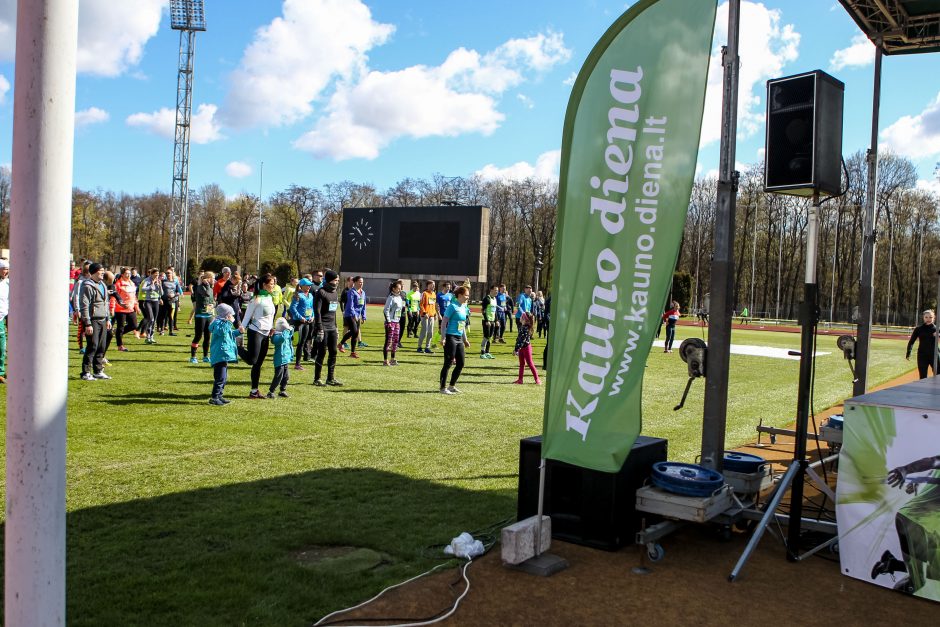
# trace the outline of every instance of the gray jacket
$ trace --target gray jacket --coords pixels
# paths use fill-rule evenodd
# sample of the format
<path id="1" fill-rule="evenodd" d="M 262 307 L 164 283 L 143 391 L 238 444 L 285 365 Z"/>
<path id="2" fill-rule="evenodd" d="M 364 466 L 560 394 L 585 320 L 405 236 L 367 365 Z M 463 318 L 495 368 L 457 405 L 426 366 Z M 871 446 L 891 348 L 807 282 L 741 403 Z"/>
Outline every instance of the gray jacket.
<path id="1" fill-rule="evenodd" d="M 101 288 L 104 287 L 104 283 L 97 283 L 91 279 L 85 279 L 82 283 L 79 299 L 79 309 L 82 322 L 87 325 L 91 324 L 91 320 L 105 320 L 109 318 L 109 311 L 107 298 L 102 292 Z"/>

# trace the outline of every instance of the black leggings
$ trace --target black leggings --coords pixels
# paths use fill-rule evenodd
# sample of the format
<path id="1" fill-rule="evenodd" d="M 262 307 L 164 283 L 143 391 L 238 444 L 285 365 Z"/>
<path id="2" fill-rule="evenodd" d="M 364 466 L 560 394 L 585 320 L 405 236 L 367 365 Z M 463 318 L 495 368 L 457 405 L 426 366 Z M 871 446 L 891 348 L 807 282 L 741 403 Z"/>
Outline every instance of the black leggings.
<path id="1" fill-rule="evenodd" d="M 152 338 L 160 301 L 146 300 L 139 303 L 144 317 L 140 329 L 142 334 L 146 335 L 147 338 Z"/>
<path id="2" fill-rule="evenodd" d="M 420 319 L 419 312 L 415 311 L 410 311 L 406 313 L 408 318 L 407 324 L 407 328 L 406 337 L 418 337 L 419 319 Z"/>
<path id="3" fill-rule="evenodd" d="M 119 312 L 115 314 L 115 321 L 114 330 L 118 347 L 123 347 L 123 335 L 128 332 L 132 332 L 137 329 L 136 314 L 133 312 L 123 313 Z"/>
<path id="4" fill-rule="evenodd" d="M 349 330 L 344 335 L 339 344 L 345 343 L 348 339 L 350 342 L 351 352 L 355 353 L 356 351 L 359 334 L 360 321 L 356 318 L 348 318 L 344 318 Z"/>
<path id="5" fill-rule="evenodd" d="M 294 320 L 295 333 L 298 337 L 297 348 L 295 355 L 295 365 L 300 365 L 302 358 L 308 355 L 308 348 L 305 346 L 312 331 L 312 323 L 306 322 L 302 320 Z"/>
<path id="6" fill-rule="evenodd" d="M 198 316 L 194 318 L 194 334 L 191 346 L 191 358 L 195 358 L 197 349 L 201 339 L 204 335 L 203 344 L 203 356 L 207 358 L 210 346 L 211 334 L 208 328 L 213 318 L 207 317 L 200 317 Z"/>
<path id="7" fill-rule="evenodd" d="M 483 340 L 481 344 L 481 354 L 485 354 L 489 352 L 491 340 L 495 332 L 495 321 L 483 320 L 482 324 L 483 336 Z"/>
<path id="8" fill-rule="evenodd" d="M 440 387 L 444 389 L 447 379 L 447 374 L 451 366 L 451 361 L 456 360 L 456 364 L 450 378 L 450 386 L 455 386 L 465 362 L 465 356 L 463 340 L 463 336 L 447 335 L 445 339 L 444 348 L 444 362 L 440 376 Z"/>
<path id="9" fill-rule="evenodd" d="M 172 332 L 172 303 L 166 299 L 162 299 L 159 303 L 156 325 L 158 330 L 162 331 L 168 328 Z"/>
<path id="10" fill-rule="evenodd" d="M 324 337 L 322 341 L 314 342 L 315 354 L 315 372 L 314 376 L 315 380 L 320 380 L 324 358 L 327 352 L 329 353 L 327 365 L 328 369 L 327 380 L 333 380 L 337 355 L 337 343 L 338 333 L 335 328 L 330 330 L 324 330 Z"/>
<path id="11" fill-rule="evenodd" d="M 243 360 L 252 366 L 251 371 L 251 391 L 257 391 L 260 379 L 261 370 L 268 351 L 269 343 L 269 335 L 248 328 L 247 333 L 247 349 L 243 348 L 239 349 L 239 353 Z"/>
<path id="12" fill-rule="evenodd" d="M 501 340 L 502 340 L 506 329 L 506 315 L 498 315 L 495 324 L 496 328 L 494 330 L 495 336 Z"/>
<path id="13" fill-rule="evenodd" d="M 675 337 L 676 326 L 675 323 L 667 323 L 666 328 L 665 350 L 671 350 L 672 348 Z"/>
<path id="14" fill-rule="evenodd" d="M 928 368 L 933 372 L 933 357 L 929 353 L 922 355 L 918 351 L 917 357 L 917 361 L 919 376 L 920 379 L 925 379 L 928 375 Z M 936 375 L 936 372 L 932 373 Z"/>

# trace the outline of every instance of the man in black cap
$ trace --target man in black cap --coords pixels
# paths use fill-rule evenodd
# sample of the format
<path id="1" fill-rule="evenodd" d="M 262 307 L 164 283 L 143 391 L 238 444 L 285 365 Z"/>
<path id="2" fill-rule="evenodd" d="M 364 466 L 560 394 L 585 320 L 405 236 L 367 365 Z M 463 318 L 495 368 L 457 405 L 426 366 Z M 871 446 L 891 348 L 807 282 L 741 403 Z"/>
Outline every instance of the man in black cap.
<path id="1" fill-rule="evenodd" d="M 91 381 L 98 379 L 111 379 L 103 370 L 107 336 L 107 332 L 111 327 L 109 316 L 106 287 L 102 280 L 103 268 L 100 263 L 92 263 L 89 267 L 89 277 L 83 281 L 79 297 L 79 309 L 80 317 L 85 329 L 86 348 L 82 364 L 82 380 Z"/>
<path id="2" fill-rule="evenodd" d="M 338 300 L 336 289 L 339 282 L 338 274 L 334 271 L 327 269 L 325 273 L 323 287 L 317 290 L 314 299 L 314 308 L 315 368 L 314 385 L 321 386 L 325 385 L 338 386 L 343 385 L 334 377 L 337 354 L 337 344 L 338 336 L 336 324 L 336 312 L 338 308 Z M 326 384 L 321 379 L 323 359 L 328 351 L 329 355 L 327 366 L 328 370 Z"/>

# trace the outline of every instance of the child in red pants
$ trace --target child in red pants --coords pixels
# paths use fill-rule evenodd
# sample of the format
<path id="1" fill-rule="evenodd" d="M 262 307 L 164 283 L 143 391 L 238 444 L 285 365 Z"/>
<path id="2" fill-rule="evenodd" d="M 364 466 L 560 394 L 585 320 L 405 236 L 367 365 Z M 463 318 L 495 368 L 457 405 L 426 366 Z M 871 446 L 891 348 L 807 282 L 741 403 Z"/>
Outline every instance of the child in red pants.
<path id="1" fill-rule="evenodd" d="M 519 359 L 519 374 L 515 384 L 522 384 L 526 365 L 532 373 L 536 384 L 542 384 L 532 358 L 531 333 L 533 321 L 533 316 L 525 311 L 520 317 L 518 323 L 518 334 L 515 346 L 514 353 Z"/>

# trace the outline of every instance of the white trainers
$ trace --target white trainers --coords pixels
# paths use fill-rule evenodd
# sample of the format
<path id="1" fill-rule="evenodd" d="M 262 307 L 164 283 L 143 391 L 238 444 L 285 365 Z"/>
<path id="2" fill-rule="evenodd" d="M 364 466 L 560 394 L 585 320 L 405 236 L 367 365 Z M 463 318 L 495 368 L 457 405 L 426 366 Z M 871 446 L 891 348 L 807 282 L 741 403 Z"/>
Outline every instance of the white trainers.
<path id="1" fill-rule="evenodd" d="M 451 389 L 446 387 L 443 387 L 439 389 L 441 394 L 449 395 L 453 395 L 454 393 Z"/>
<path id="2" fill-rule="evenodd" d="M 96 381 L 95 376 L 88 372 L 81 374 L 81 379 L 85 381 Z"/>
<path id="3" fill-rule="evenodd" d="M 450 394 L 458 394 L 462 392 L 459 389 L 454 386 L 451 386 L 446 389 L 448 389 Z"/>
<path id="4" fill-rule="evenodd" d="M 103 372 L 101 372 L 94 375 L 93 375 L 95 379 L 108 380 L 112 379 L 112 377 Z"/>

